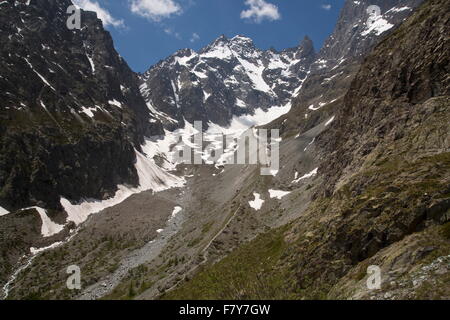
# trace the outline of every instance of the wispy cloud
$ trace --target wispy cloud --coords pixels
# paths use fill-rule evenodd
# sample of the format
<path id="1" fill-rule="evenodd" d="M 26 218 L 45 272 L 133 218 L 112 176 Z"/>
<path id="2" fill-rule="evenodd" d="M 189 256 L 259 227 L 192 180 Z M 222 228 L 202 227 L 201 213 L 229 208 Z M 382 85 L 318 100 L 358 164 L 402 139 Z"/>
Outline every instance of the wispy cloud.
<path id="1" fill-rule="evenodd" d="M 132 12 L 138 15 L 154 21 L 160 21 L 165 18 L 168 18 L 173 15 L 178 15 L 182 13 L 182 8 L 178 3 L 173 0 L 131 0 L 131 4 L 130 7 Z"/>
<path id="2" fill-rule="evenodd" d="M 164 32 L 169 35 L 173 36 L 178 39 L 180 40 L 182 38 L 180 34 L 172 29 L 168 27 L 164 29 Z"/>
<path id="3" fill-rule="evenodd" d="M 323 4 L 322 3 L 321 8 L 328 11 L 331 10 L 332 7 L 331 4 Z"/>
<path id="4" fill-rule="evenodd" d="M 93 11 L 97 13 L 97 17 L 101 20 L 102 20 L 104 26 L 123 27 L 124 27 L 124 21 L 120 19 L 117 19 L 112 16 L 108 10 L 100 6 L 100 5 L 97 1 L 89 0 L 73 0 L 74 5 L 75 5 L 80 8 L 87 11 Z"/>
<path id="5" fill-rule="evenodd" d="M 249 8 L 241 12 L 241 18 L 246 19 L 252 21 L 256 23 L 260 23 L 265 20 L 273 21 L 281 19 L 281 14 L 280 14 L 277 6 L 273 4 L 269 3 L 264 0 L 246 0 L 245 3 Z"/>
<path id="6" fill-rule="evenodd" d="M 194 32 L 191 37 L 190 42 L 192 43 L 197 41 L 201 38 L 200 37 L 197 33 Z"/>

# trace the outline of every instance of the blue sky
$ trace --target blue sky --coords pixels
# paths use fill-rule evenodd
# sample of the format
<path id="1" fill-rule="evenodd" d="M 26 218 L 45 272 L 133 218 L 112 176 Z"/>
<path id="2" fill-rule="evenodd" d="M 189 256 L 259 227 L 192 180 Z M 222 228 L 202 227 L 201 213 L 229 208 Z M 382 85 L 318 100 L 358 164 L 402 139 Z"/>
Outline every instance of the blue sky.
<path id="1" fill-rule="evenodd" d="M 105 26 L 112 34 L 116 48 L 134 71 L 144 72 L 152 65 L 165 58 L 181 48 L 190 48 L 197 50 L 205 46 L 222 34 L 232 37 L 238 33 L 253 39 L 256 46 L 262 49 L 273 47 L 279 50 L 296 46 L 307 34 L 314 42 L 316 49 L 320 48 L 333 29 L 345 0 L 181 0 L 72 0 L 83 8 L 97 11 Z"/>

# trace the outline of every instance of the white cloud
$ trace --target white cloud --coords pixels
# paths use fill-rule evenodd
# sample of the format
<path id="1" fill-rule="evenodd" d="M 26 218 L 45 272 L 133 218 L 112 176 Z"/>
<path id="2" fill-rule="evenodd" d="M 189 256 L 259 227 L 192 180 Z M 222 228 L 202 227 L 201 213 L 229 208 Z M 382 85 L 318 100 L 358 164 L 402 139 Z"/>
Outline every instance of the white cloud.
<path id="1" fill-rule="evenodd" d="M 272 21 L 282 19 L 277 6 L 273 4 L 268 3 L 264 0 L 246 0 L 245 3 L 250 8 L 241 12 L 241 19 L 248 19 L 253 21 L 257 23 L 261 23 L 265 19 Z"/>
<path id="2" fill-rule="evenodd" d="M 196 33 L 194 32 L 192 35 L 192 36 L 190 40 L 191 44 L 192 43 L 200 39 L 200 36 Z"/>
<path id="3" fill-rule="evenodd" d="M 170 17 L 172 15 L 181 14 L 182 10 L 181 6 L 173 0 L 131 0 L 131 11 L 136 14 L 154 21 L 160 21 L 161 19 Z"/>
<path id="4" fill-rule="evenodd" d="M 164 31 L 166 34 L 173 36 L 178 39 L 180 40 L 181 39 L 181 35 L 177 32 L 175 31 L 171 28 L 165 28 Z"/>
<path id="5" fill-rule="evenodd" d="M 101 7 L 97 1 L 89 0 L 73 0 L 74 5 L 86 11 L 93 11 L 97 13 L 97 17 L 103 22 L 104 26 L 122 27 L 125 25 L 124 24 L 123 20 L 116 19 L 112 17 L 108 10 L 105 9 Z"/>
<path id="6" fill-rule="evenodd" d="M 322 7 L 321 8 L 328 11 L 329 10 L 330 10 L 332 6 L 330 5 L 332 4 L 324 4 L 320 6 Z"/>

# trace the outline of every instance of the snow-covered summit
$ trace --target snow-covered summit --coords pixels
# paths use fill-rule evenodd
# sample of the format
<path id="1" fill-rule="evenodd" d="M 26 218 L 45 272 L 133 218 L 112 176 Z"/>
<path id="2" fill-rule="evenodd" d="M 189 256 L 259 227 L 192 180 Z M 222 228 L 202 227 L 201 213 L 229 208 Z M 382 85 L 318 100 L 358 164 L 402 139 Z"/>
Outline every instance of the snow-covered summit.
<path id="1" fill-rule="evenodd" d="M 235 36 L 230 39 L 222 35 L 197 52 L 189 49 L 183 49 L 154 66 L 142 76 L 141 92 L 148 103 L 159 113 L 163 113 L 175 121 L 165 121 L 165 125 L 170 129 L 183 128 L 185 119 L 192 123 L 198 120 L 202 120 L 206 123 L 213 123 L 223 126 L 227 126 L 234 116 L 240 116 L 246 114 L 253 114 L 257 109 L 265 110 L 277 106 L 285 106 L 290 100 L 305 78 L 310 65 L 314 59 L 315 53 L 311 42 L 303 41 L 298 47 L 278 52 L 274 50 L 262 50 L 255 47 L 252 39 L 242 35 Z"/>

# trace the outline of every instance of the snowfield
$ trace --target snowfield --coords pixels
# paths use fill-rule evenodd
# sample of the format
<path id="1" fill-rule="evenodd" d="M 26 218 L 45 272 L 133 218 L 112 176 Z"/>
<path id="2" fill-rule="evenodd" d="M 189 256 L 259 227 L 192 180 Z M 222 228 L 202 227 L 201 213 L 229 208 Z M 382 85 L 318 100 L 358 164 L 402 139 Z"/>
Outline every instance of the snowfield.
<path id="1" fill-rule="evenodd" d="M 302 180 L 310 178 L 316 176 L 318 172 L 318 168 L 315 169 L 309 173 L 306 174 L 299 178 L 296 178 L 296 179 L 291 182 L 294 183 L 294 184 L 300 182 Z M 296 173 L 296 176 L 298 176 L 298 173 Z"/>
<path id="2" fill-rule="evenodd" d="M 10 211 L 8 211 L 0 206 L 0 216 L 2 216 L 10 213 L 8 212 Z"/>
<path id="3" fill-rule="evenodd" d="M 262 207 L 265 201 L 262 198 L 261 200 L 261 195 L 258 193 L 254 192 L 253 194 L 255 198 L 253 201 L 249 201 L 249 203 L 250 207 L 251 207 L 257 211 L 259 211 Z"/>
<path id="4" fill-rule="evenodd" d="M 33 207 L 28 209 L 34 209 L 38 212 L 40 216 L 42 221 L 41 234 L 45 237 L 49 237 L 53 235 L 57 234 L 63 230 L 64 226 L 59 224 L 54 223 L 47 215 L 47 213 L 45 209 L 38 207 Z"/>
<path id="5" fill-rule="evenodd" d="M 119 185 L 116 193 L 114 197 L 104 200 L 86 199 L 82 202 L 77 204 L 73 204 L 65 198 L 61 198 L 61 203 L 68 215 L 68 221 L 71 221 L 78 225 L 84 222 L 91 215 L 99 212 L 105 209 L 119 204 L 134 194 L 150 190 L 157 192 L 177 187 L 182 187 L 186 183 L 184 179 L 171 174 L 156 164 L 153 159 L 154 153 L 154 146 L 147 142 L 141 147 L 144 152 L 147 150 L 150 154 L 142 154 L 135 149 L 137 161 L 135 166 L 139 177 L 139 187 L 132 187 L 123 185 Z"/>
<path id="6" fill-rule="evenodd" d="M 373 32 L 378 36 L 392 28 L 394 25 L 390 23 L 385 19 L 384 20 L 383 16 L 378 16 L 375 20 L 366 30 L 361 33 L 364 36 L 366 36 Z"/>
<path id="7" fill-rule="evenodd" d="M 269 195 L 271 199 L 275 198 L 279 200 L 280 200 L 284 197 L 290 194 L 291 192 L 286 191 L 278 190 L 269 189 Z"/>

